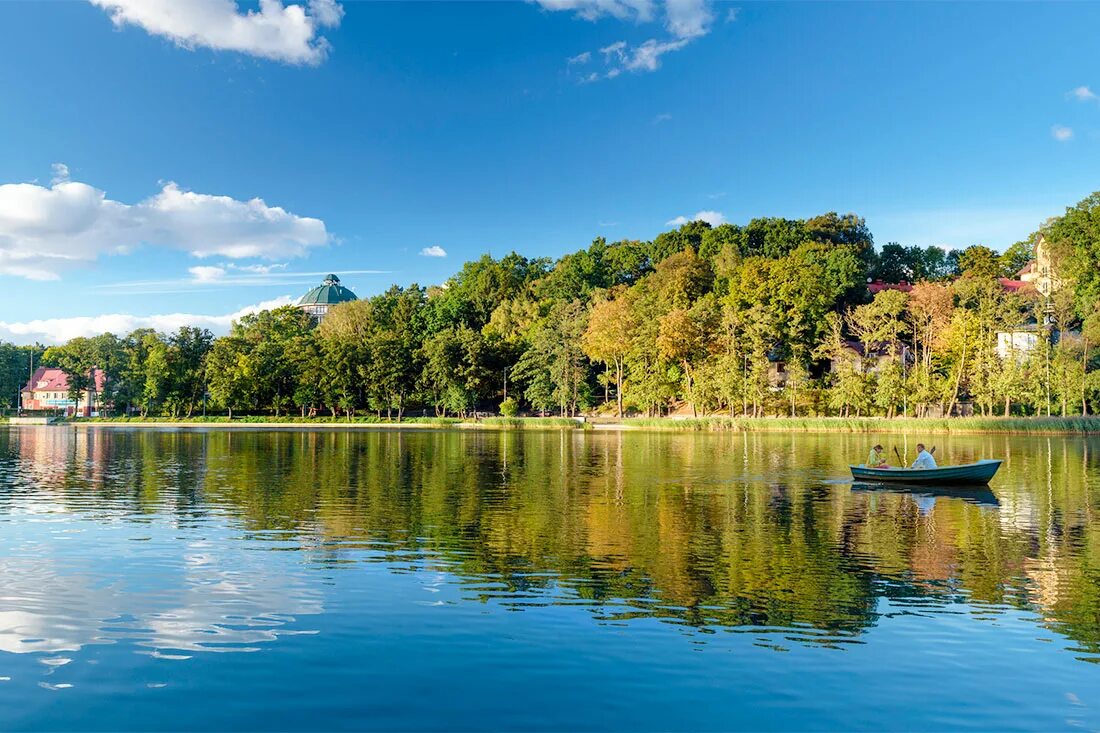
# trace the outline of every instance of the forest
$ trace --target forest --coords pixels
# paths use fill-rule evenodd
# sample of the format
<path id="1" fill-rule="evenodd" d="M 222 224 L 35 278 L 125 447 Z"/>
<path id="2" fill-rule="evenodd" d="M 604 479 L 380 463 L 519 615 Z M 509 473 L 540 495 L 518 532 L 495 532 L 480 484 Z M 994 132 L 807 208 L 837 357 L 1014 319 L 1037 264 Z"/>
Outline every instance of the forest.
<path id="1" fill-rule="evenodd" d="M 555 260 L 512 254 L 469 261 L 442 286 L 392 286 L 383 293 L 333 307 L 319 325 L 292 305 L 243 317 L 223 337 L 190 327 L 168 334 L 147 330 L 80 338 L 49 348 L 0 344 L 0 403 L 14 409 L 31 361 L 64 369 L 73 398 L 90 386 L 92 368 L 103 369 L 102 412 L 117 415 L 190 417 L 196 414 L 402 418 L 412 413 L 463 417 L 475 411 L 530 414 L 828 416 L 1044 415 L 1095 414 L 1100 407 L 1100 193 L 1095 193 L 1000 254 L 981 244 L 951 251 L 889 243 L 877 248 L 864 219 L 831 213 L 806 219 L 756 218 L 744 225 L 691 222 L 648 241 L 595 239 L 589 246 Z M 1049 296 L 1003 285 L 1033 258 L 1039 236 L 1046 241 L 1060 286 Z M 998 334 L 1014 330 L 1035 335 L 1031 346 L 998 350 Z M 880 281 L 913 285 L 871 293 L 867 283 Z"/>

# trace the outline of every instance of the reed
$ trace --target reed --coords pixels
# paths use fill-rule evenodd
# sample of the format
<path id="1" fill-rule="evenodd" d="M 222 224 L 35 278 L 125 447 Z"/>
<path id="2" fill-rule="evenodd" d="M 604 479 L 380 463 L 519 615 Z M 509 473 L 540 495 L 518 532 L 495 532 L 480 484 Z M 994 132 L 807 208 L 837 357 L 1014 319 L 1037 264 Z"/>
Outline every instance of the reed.
<path id="1" fill-rule="evenodd" d="M 582 427 L 582 423 L 570 418 L 552 417 L 491 417 L 478 420 L 476 424 L 472 423 L 465 423 L 469 425 L 525 429 L 577 429 Z"/>
<path id="2" fill-rule="evenodd" d="M 1100 434 L 1100 416 L 1078 417 L 1039 417 L 893 418 L 837 418 L 821 417 L 791 418 L 743 418 L 713 417 L 680 419 L 658 418 L 631 418 L 623 421 L 628 427 L 655 430 L 684 431 L 782 432 L 906 433 L 913 432 L 939 433 L 1071 434 Z"/>

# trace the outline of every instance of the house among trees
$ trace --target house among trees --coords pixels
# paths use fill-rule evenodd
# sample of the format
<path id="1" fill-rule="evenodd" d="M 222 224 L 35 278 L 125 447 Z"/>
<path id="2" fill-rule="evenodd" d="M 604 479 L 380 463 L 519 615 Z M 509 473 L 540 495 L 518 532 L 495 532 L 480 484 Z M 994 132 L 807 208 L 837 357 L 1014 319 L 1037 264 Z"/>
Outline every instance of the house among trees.
<path id="1" fill-rule="evenodd" d="M 358 300 L 357 296 L 349 289 L 340 284 L 340 279 L 334 274 L 328 274 L 320 286 L 315 287 L 301 297 L 296 306 L 307 313 L 318 323 L 324 319 L 331 307 L 340 303 Z"/>
<path id="2" fill-rule="evenodd" d="M 1031 260 L 1017 272 L 1017 280 L 1000 279 L 1003 286 L 1011 292 L 1032 291 L 1049 304 L 1051 298 L 1061 287 L 1064 282 L 1055 275 L 1049 244 L 1040 232 L 1036 241 L 1035 250 L 1035 259 Z M 1005 360 L 1011 356 L 1019 362 L 1023 360 L 1044 341 L 1048 325 L 1037 323 L 1024 323 L 1008 329 L 997 332 L 997 355 Z M 1060 334 L 1052 334 L 1052 343 L 1056 343 Z"/>
<path id="3" fill-rule="evenodd" d="M 1025 283 L 1031 284 L 1042 297 L 1049 298 L 1062 285 L 1062 281 L 1055 276 L 1049 244 L 1041 233 L 1037 240 L 1035 248 L 1035 259 L 1027 263 L 1017 274 L 1018 279 Z"/>
<path id="4" fill-rule="evenodd" d="M 106 383 L 106 376 L 103 370 L 97 368 L 93 370 L 90 388 L 81 392 L 78 399 L 74 400 L 71 395 L 68 375 L 61 368 L 47 367 L 38 367 L 24 388 L 21 393 L 22 409 L 32 411 L 52 410 L 62 412 L 67 416 L 77 416 L 90 417 L 97 414 L 101 406 L 100 396 Z"/>
<path id="5" fill-rule="evenodd" d="M 1022 324 L 1010 329 L 997 332 L 997 340 L 996 353 L 1002 359 L 1007 359 L 1011 356 L 1018 362 L 1022 362 L 1028 354 L 1039 346 L 1044 337 L 1045 329 L 1038 324 L 1033 323 L 1029 324 Z"/>

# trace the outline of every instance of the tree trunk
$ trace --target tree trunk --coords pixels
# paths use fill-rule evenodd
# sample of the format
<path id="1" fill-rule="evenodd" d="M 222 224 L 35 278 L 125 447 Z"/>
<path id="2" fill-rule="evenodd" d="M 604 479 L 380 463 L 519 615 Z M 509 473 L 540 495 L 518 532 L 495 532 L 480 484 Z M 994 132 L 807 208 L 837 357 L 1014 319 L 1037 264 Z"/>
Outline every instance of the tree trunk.
<path id="1" fill-rule="evenodd" d="M 1088 339 L 1086 336 L 1083 340 L 1082 373 L 1081 398 L 1082 417 L 1087 415 L 1087 403 L 1086 399 L 1088 352 L 1089 346 Z"/>
<path id="2" fill-rule="evenodd" d="M 617 408 L 618 418 L 622 420 L 623 414 L 623 396 L 622 391 L 623 375 L 623 365 L 621 357 L 616 363 L 616 367 L 617 371 L 616 376 L 616 386 Z"/>

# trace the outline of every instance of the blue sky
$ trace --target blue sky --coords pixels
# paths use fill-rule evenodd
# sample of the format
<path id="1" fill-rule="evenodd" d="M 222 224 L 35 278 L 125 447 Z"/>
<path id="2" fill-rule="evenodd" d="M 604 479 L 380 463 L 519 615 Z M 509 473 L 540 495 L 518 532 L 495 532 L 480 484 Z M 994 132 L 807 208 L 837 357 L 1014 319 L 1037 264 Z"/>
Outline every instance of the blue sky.
<path id="1" fill-rule="evenodd" d="M 0 338 L 20 340 L 188 321 L 223 330 L 231 315 L 256 304 L 298 295 L 330 270 L 363 296 L 395 283 L 436 283 L 482 252 L 555 256 L 587 245 L 593 237 L 650 239 L 676 218 L 699 213 L 739 223 L 760 215 L 799 217 L 834 210 L 865 215 L 878 243 L 1006 246 L 1100 186 L 1100 53 L 1095 50 L 1100 4 L 713 3 L 702 0 L 554 0 L 480 3 L 246 2 L 191 0 L 182 19 L 169 0 L 0 2 L 0 287 Z"/>

